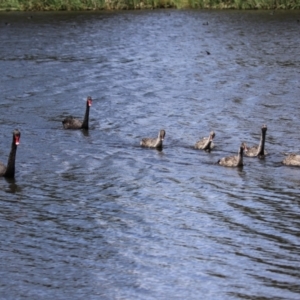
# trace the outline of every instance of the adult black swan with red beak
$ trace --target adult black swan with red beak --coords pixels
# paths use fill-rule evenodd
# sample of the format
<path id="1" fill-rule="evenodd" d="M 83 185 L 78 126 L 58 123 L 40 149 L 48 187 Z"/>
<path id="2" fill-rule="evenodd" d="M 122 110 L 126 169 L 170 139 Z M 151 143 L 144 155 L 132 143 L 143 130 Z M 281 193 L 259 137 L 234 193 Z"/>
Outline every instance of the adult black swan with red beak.
<path id="1" fill-rule="evenodd" d="M 80 120 L 71 116 L 66 117 L 62 122 L 63 124 L 64 129 L 84 129 L 88 130 L 89 128 L 89 111 L 92 104 L 92 99 L 89 95 L 89 97 L 87 97 L 86 105 L 86 109 L 84 119 L 83 121 Z"/>
<path id="2" fill-rule="evenodd" d="M 3 176 L 9 178 L 14 178 L 15 174 L 15 163 L 17 147 L 19 145 L 20 141 L 20 136 L 21 134 L 19 130 L 17 129 L 13 131 L 13 137 L 12 141 L 10 154 L 9 154 L 7 166 L 0 162 L 0 176 Z"/>

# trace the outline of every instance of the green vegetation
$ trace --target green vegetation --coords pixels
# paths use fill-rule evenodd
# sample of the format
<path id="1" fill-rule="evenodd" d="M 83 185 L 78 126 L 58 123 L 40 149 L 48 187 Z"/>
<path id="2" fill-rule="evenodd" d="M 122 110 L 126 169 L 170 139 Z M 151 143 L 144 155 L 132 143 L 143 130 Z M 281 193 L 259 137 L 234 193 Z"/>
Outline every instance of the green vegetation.
<path id="1" fill-rule="evenodd" d="M 100 10 L 105 9 L 109 10 L 118 9 L 142 9 L 165 8 L 191 8 L 214 9 L 300 9 L 300 0 L 222 0 L 224 1 L 218 0 L 0 0 L 0 10 L 40 11 L 45 10 Z"/>

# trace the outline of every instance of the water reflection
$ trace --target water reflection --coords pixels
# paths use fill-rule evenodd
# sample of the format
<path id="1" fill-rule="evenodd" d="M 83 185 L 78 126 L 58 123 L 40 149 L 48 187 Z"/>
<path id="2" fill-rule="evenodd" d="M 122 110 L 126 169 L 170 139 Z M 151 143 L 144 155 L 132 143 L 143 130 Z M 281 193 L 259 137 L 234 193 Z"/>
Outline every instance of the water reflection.
<path id="1" fill-rule="evenodd" d="M 7 183 L 7 187 L 5 191 L 8 193 L 12 193 L 13 194 L 17 193 L 22 192 L 21 186 L 20 186 L 17 184 L 15 179 L 13 178 L 8 178 L 4 177 L 4 179 Z"/>

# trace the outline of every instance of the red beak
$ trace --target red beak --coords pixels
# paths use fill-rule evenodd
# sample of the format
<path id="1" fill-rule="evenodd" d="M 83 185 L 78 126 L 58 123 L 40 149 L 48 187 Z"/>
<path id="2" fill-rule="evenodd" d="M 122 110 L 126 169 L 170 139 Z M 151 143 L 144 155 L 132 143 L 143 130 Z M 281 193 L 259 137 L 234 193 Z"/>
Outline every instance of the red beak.
<path id="1" fill-rule="evenodd" d="M 19 145 L 20 141 L 20 137 L 19 136 L 15 136 L 15 145 Z"/>

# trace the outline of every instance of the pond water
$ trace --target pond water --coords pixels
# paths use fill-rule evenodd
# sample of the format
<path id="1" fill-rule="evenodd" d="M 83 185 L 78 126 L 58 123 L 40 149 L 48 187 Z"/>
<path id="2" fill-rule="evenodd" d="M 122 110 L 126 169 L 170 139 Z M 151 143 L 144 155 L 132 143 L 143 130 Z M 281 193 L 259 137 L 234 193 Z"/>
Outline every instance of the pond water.
<path id="1" fill-rule="evenodd" d="M 20 128 L 21 138 L 17 151 L 15 180 L 0 178 L 0 259 L 0 299 L 283 299 L 300 299 L 300 169 L 281 165 L 285 152 L 299 152 L 300 34 L 299 12 L 233 11 L 158 10 L 152 11 L 65 13 L 1 13 L 0 36 L 0 91 L 1 161 L 6 163 L 10 148 L 13 128 Z M 251 145 L 258 144 L 263 123 L 267 125 L 266 148 L 268 155 L 263 159 L 244 157 L 244 168 L 227 168 L 215 164 L 221 157 L 237 154 L 240 143 L 244 141 Z M 86 97 L 94 98 L 90 113 L 90 128 L 88 132 L 63 129 L 61 121 L 69 114 L 83 119 Z M 166 130 L 163 151 L 140 148 L 139 143 L 143 137 L 156 137 L 161 128 Z M 192 148 L 200 137 L 207 136 L 212 129 L 216 132 L 215 149 L 209 153 Z"/>

